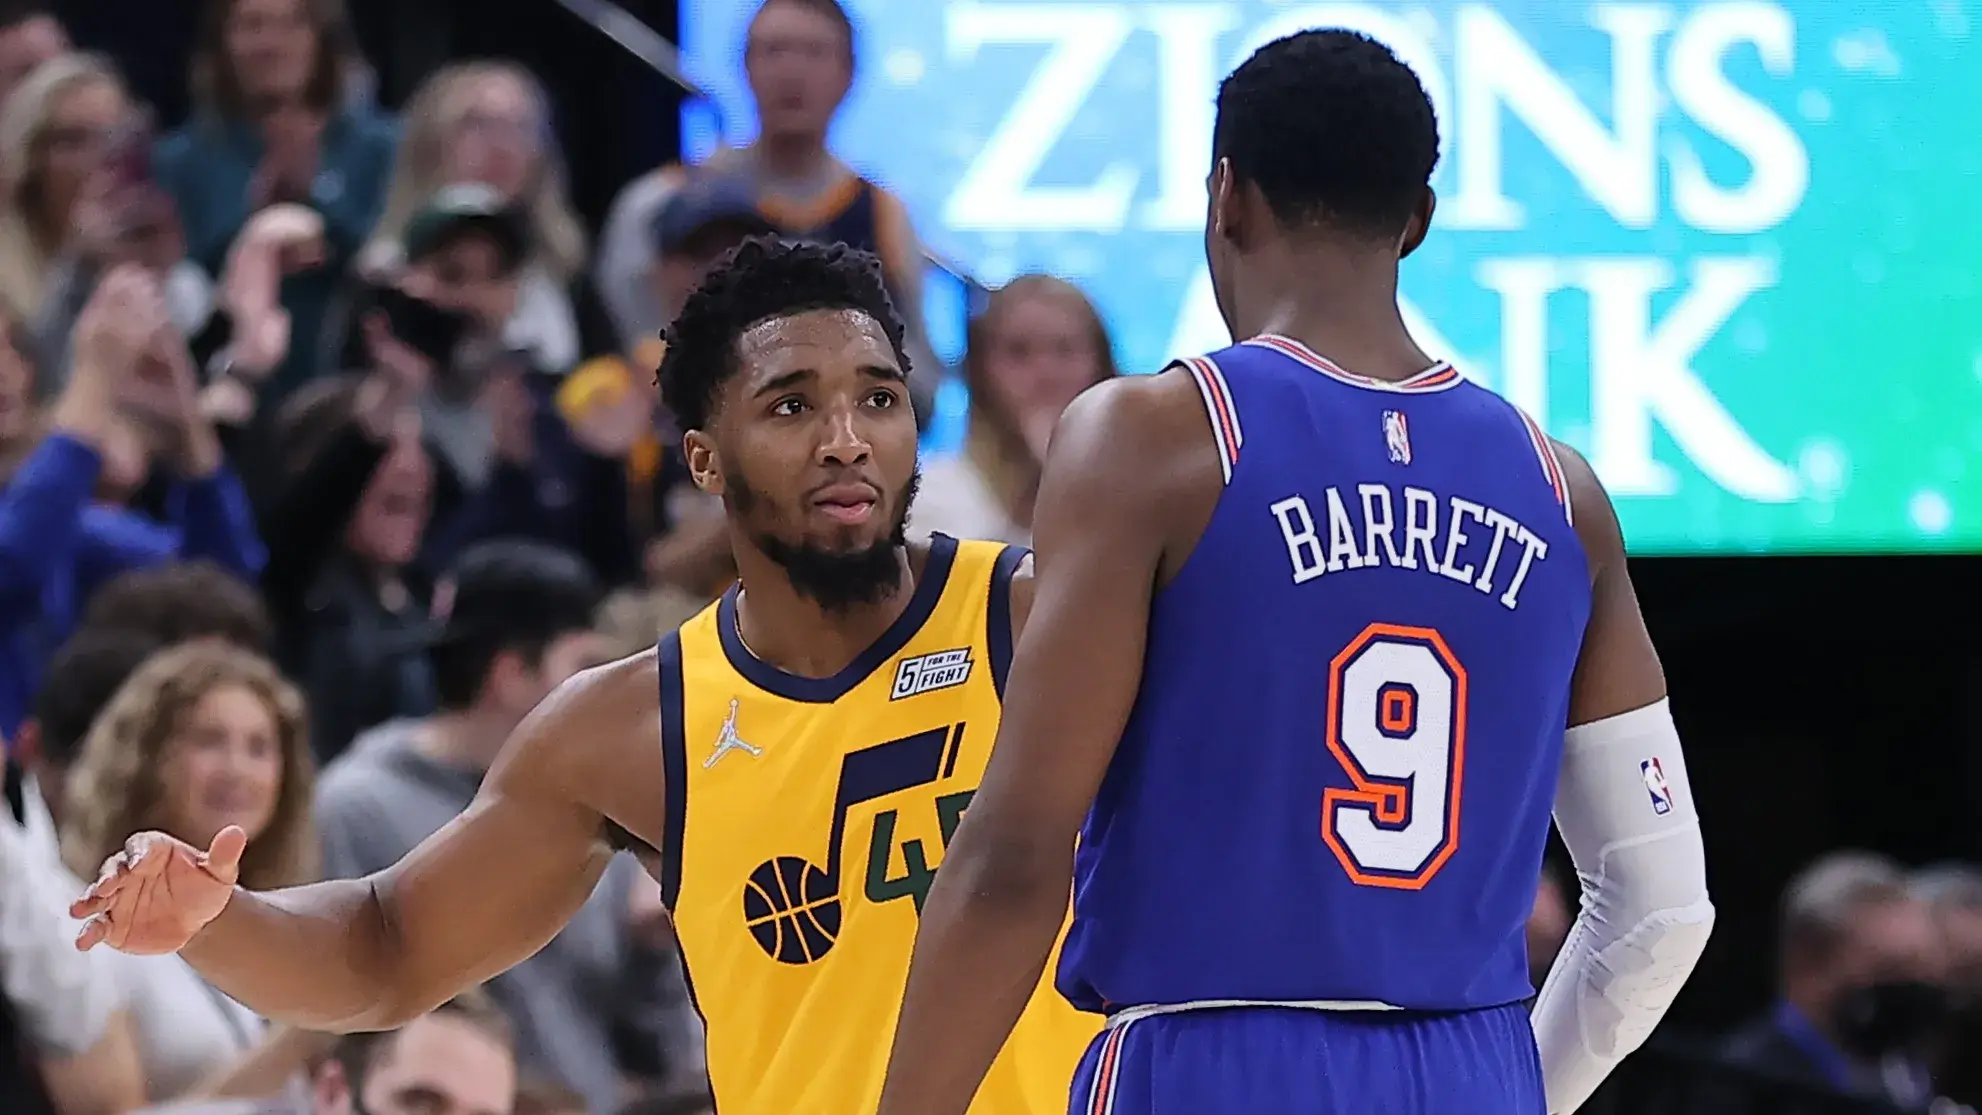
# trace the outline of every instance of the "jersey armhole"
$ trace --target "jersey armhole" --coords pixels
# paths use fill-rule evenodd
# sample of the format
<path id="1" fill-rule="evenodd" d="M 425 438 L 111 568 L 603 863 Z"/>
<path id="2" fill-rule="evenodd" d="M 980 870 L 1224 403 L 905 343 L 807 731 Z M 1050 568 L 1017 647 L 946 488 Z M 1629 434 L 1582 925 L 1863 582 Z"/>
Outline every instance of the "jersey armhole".
<path id="1" fill-rule="evenodd" d="M 1236 407 L 1222 372 L 1210 357 L 1199 356 L 1180 359 L 1172 366 L 1180 366 L 1189 371 L 1200 392 L 1219 452 L 1221 472 L 1225 484 L 1230 484 L 1243 442 L 1243 435 Z"/>
<path id="2" fill-rule="evenodd" d="M 992 572 L 986 618 L 988 651 L 995 693 L 1002 703 L 1014 646 L 1011 589 L 1017 571 L 1031 551 L 1025 546 L 1007 544 L 995 560 Z"/>
<path id="3" fill-rule="evenodd" d="M 662 636 L 657 647 L 661 754 L 664 780 L 664 813 L 659 878 L 664 904 L 672 912 L 680 892 L 688 776 L 685 737 L 685 700 L 680 633 L 677 629 Z"/>
<path id="4" fill-rule="evenodd" d="M 1516 412 L 1525 427 L 1543 473 L 1563 511 L 1566 520 L 1573 528 L 1574 524 L 1573 503 L 1568 488 L 1566 478 L 1552 440 L 1537 422 L 1523 410 L 1517 407 Z"/>

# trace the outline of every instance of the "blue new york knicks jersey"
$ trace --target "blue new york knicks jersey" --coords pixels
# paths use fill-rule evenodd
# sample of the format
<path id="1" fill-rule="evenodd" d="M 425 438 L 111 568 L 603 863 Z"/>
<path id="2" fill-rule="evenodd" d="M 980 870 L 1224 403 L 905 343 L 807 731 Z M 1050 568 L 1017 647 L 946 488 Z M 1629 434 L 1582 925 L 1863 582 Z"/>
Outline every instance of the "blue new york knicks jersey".
<path id="1" fill-rule="evenodd" d="M 1559 463 L 1540 429 L 1512 405 L 1442 365 L 1397 385 L 1350 375 L 1291 339 L 1266 336 L 1184 363 L 1202 390 L 1228 479 L 1204 537 L 1154 601 L 1140 695 L 1081 838 L 1076 871 L 1075 916 L 1059 972 L 1060 990 L 1085 1010 L 1224 1001 L 1385 1004 L 1414 1011 L 1455 1011 L 1509 1004 L 1529 997 L 1523 926 L 1532 907 L 1556 783 L 1571 680 L 1589 611 L 1590 583 Z"/>

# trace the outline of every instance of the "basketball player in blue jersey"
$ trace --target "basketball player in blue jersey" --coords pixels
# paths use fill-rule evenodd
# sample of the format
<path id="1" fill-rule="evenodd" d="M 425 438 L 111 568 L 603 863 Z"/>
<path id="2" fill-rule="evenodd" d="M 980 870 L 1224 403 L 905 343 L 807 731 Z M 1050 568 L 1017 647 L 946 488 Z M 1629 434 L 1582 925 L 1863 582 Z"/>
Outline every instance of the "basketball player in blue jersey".
<path id="1" fill-rule="evenodd" d="M 1057 429 L 1035 511 L 1037 602 L 1018 647 L 992 762 L 926 902 L 880 1115 L 961 1115 L 1042 969 L 1072 894 L 1074 916 L 1056 981 L 1074 1005 L 1110 1018 L 1073 1081 L 1072 1110 L 1101 1115 L 1565 1115 L 1654 1027 L 1699 957 L 1712 925 L 1699 831 L 1659 662 L 1638 610 L 1612 505 L 1587 464 L 1514 407 L 1420 351 L 1397 311 L 1398 265 L 1427 235 L 1438 139 L 1433 110 L 1414 74 L 1376 41 L 1334 29 L 1298 34 L 1261 48 L 1221 85 L 1206 245 L 1217 301 L 1238 345 L 1084 394 Z M 1582 911 L 1530 1014 L 1524 935 L 1552 810 L 1585 888 Z"/>

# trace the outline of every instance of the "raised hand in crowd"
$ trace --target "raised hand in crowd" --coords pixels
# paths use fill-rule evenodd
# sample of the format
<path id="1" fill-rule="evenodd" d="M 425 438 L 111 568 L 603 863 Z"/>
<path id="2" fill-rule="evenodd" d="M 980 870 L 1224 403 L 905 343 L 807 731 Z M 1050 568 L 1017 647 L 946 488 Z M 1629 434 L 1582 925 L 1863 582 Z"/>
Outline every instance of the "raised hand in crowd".
<path id="1" fill-rule="evenodd" d="M 262 119 L 265 154 L 250 183 L 249 205 L 256 209 L 279 202 L 300 202 L 308 199 L 319 167 L 324 118 L 317 112 L 300 105 L 280 108 Z"/>
<path id="2" fill-rule="evenodd" d="M 126 387 L 146 353 L 158 343 L 158 335 L 170 329 L 168 315 L 158 283 L 144 268 L 126 263 L 111 270 L 83 308 L 75 332 L 75 369 L 54 410 L 54 426 L 92 445 L 101 446 L 113 424 Z"/>
<path id="3" fill-rule="evenodd" d="M 291 341 L 291 319 L 280 300 L 283 277 L 322 264 L 326 258 L 324 221 L 320 214 L 299 204 L 276 204 L 255 213 L 231 247 L 221 285 L 221 299 L 232 321 L 233 333 L 228 352 L 229 374 L 257 382 L 285 360 Z"/>
<path id="4" fill-rule="evenodd" d="M 121 410 L 137 421 L 152 441 L 152 448 L 170 462 L 178 476 L 190 479 L 212 477 L 224 464 L 224 453 L 211 418 L 204 407 L 194 361 L 183 337 L 168 326 L 154 335 L 153 342 L 140 357 L 121 397 Z"/>

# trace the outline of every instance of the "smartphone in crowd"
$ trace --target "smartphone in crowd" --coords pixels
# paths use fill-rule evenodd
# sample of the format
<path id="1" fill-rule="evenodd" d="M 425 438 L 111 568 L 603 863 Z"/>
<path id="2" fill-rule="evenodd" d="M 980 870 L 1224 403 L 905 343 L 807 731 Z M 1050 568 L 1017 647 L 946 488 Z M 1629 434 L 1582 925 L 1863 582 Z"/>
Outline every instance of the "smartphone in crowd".
<path id="1" fill-rule="evenodd" d="M 395 286 L 387 285 L 377 289 L 377 306 L 385 315 L 388 328 L 394 338 L 423 355 L 440 368 L 449 368 L 469 324 L 468 314 L 448 309 L 409 294 Z"/>

